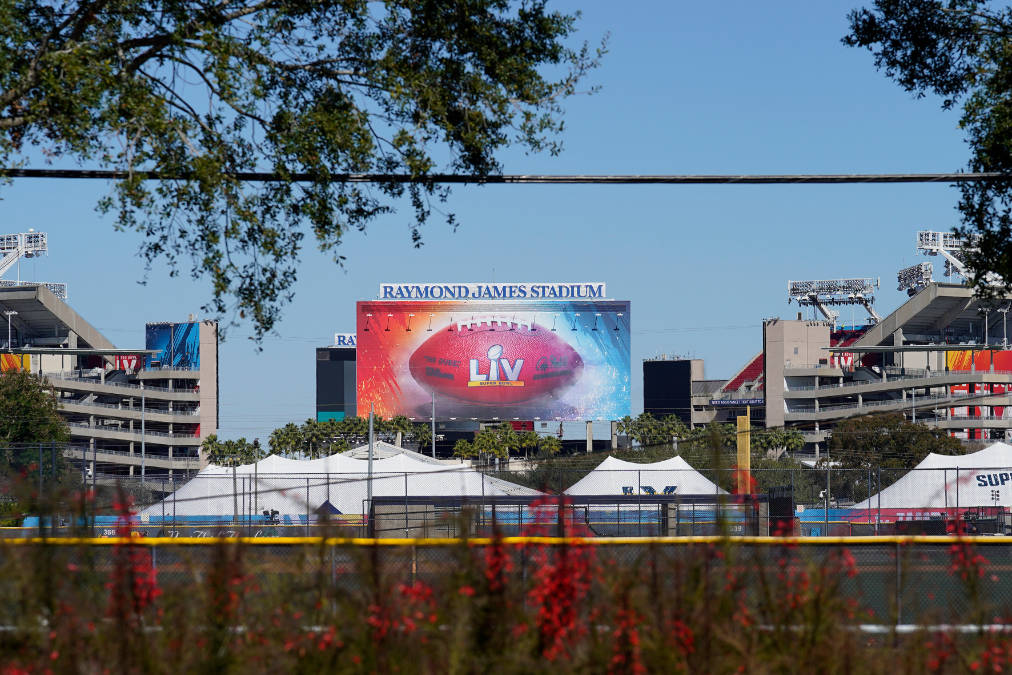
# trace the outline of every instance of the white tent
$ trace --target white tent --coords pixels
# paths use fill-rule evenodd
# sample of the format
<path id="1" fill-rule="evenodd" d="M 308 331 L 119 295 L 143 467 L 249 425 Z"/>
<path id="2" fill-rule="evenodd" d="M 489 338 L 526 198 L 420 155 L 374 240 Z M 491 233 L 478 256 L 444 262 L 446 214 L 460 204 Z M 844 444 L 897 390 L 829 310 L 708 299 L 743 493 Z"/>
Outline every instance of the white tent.
<path id="1" fill-rule="evenodd" d="M 680 455 L 660 462 L 642 464 L 624 461 L 610 456 L 582 479 L 566 490 L 566 494 L 575 495 L 667 494 L 727 494 L 719 488 L 692 467 Z"/>
<path id="2" fill-rule="evenodd" d="M 236 514 L 260 515 L 264 511 L 276 511 L 283 522 L 313 520 L 321 508 L 332 514 L 361 515 L 365 512 L 368 487 L 368 461 L 343 453 L 316 460 L 294 460 L 272 455 L 257 463 L 232 467 L 208 466 L 162 501 L 147 508 L 140 513 L 141 521 L 181 519 L 231 520 Z M 384 448 L 384 459 L 374 459 L 372 470 L 372 492 L 374 496 L 449 496 L 536 495 L 538 491 L 485 475 L 464 464 L 445 464 L 409 451 L 392 452 L 390 446 Z"/>
<path id="3" fill-rule="evenodd" d="M 932 509 L 998 506 L 1012 507 L 1012 446 L 999 442 L 977 452 L 963 455 L 948 455 L 930 454 L 914 468 L 893 484 L 866 500 L 854 505 L 853 509 L 892 509 L 901 508 Z"/>

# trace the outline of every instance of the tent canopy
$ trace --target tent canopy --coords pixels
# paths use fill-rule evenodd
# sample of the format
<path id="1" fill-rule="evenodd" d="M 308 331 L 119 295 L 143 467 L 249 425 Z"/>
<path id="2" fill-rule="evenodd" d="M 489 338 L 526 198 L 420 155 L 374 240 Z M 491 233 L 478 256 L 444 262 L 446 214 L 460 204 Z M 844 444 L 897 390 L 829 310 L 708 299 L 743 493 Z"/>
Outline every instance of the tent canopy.
<path id="1" fill-rule="evenodd" d="M 585 477 L 566 490 L 566 494 L 575 495 L 667 494 L 727 494 L 692 467 L 680 455 L 655 463 L 633 463 L 609 456 Z"/>
<path id="2" fill-rule="evenodd" d="M 141 512 L 141 519 L 175 518 L 208 519 L 248 514 L 259 515 L 265 511 L 277 511 L 279 516 L 314 518 L 321 507 L 345 514 L 364 514 L 368 490 L 368 461 L 343 453 L 315 460 L 295 460 L 272 455 L 256 463 L 233 468 L 209 465 L 171 495 Z M 409 450 L 394 453 L 386 452 L 385 458 L 372 461 L 372 491 L 375 496 L 426 496 L 537 495 L 538 491 L 485 475 L 464 464 L 435 462 Z"/>
<path id="3" fill-rule="evenodd" d="M 963 455 L 929 454 L 924 460 L 889 487 L 852 507 L 856 509 L 930 508 L 934 509 L 997 506 L 1012 507 L 1012 446 L 999 442 L 977 452 Z"/>

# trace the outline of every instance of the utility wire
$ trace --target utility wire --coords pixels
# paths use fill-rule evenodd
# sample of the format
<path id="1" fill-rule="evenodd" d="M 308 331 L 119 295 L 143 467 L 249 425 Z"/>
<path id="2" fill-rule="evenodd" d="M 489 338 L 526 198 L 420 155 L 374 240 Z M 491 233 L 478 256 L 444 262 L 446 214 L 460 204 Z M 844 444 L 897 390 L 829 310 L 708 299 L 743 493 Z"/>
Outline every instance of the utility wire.
<path id="1" fill-rule="evenodd" d="M 271 182 L 285 180 L 294 182 L 379 183 L 462 184 L 745 184 L 849 184 L 872 183 L 943 183 L 984 182 L 1008 179 L 1007 175 L 998 172 L 974 173 L 815 174 L 667 174 L 661 175 L 627 174 L 615 175 L 553 174 L 513 174 L 485 175 L 436 173 L 423 175 L 371 173 L 334 173 L 325 178 L 317 174 L 295 172 L 287 174 L 284 179 L 276 172 L 224 172 L 229 176 L 242 182 Z M 178 172 L 63 169 L 27 169 L 9 168 L 0 170 L 0 177 L 116 180 L 139 175 L 150 180 L 184 180 L 193 178 L 192 174 Z"/>

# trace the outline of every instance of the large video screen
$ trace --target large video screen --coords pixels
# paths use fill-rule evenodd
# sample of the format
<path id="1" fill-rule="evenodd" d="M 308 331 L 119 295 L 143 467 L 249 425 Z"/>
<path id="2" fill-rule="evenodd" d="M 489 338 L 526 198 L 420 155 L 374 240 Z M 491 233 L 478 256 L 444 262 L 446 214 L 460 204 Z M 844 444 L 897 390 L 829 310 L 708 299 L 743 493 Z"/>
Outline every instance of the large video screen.
<path id="1" fill-rule="evenodd" d="M 151 350 L 159 350 L 158 354 L 148 356 L 146 360 L 146 368 L 175 368 L 191 370 L 200 369 L 200 343 L 198 322 L 186 322 L 184 323 L 155 323 L 146 325 L 146 333 L 145 348 Z"/>
<path id="2" fill-rule="evenodd" d="M 434 396 L 437 419 L 538 419 L 569 420 L 618 419 L 630 413 L 630 304 L 620 301 L 545 302 L 364 301 L 357 304 L 357 407 L 359 415 L 367 415 L 371 405 L 376 414 L 387 418 L 399 415 L 429 419 Z"/>

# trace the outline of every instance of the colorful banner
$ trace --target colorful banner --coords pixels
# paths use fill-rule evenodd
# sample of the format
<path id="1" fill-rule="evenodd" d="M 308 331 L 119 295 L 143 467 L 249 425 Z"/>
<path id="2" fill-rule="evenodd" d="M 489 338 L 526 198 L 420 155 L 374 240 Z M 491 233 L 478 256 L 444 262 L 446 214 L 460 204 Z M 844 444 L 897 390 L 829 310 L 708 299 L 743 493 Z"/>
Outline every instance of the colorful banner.
<path id="1" fill-rule="evenodd" d="M 21 370 L 29 371 L 31 367 L 30 355 L 24 354 L 0 353 L 0 372 L 7 372 Z"/>
<path id="2" fill-rule="evenodd" d="M 1012 351 L 976 351 L 963 350 L 946 352 L 946 364 L 948 370 L 959 371 L 971 371 L 971 354 L 973 369 L 979 371 L 988 371 L 991 367 L 991 355 L 994 354 L 994 370 L 1012 371 Z"/>
<path id="3" fill-rule="evenodd" d="M 620 301 L 550 302 L 364 301 L 357 304 L 357 410 L 364 416 L 372 406 L 376 414 L 387 418 L 399 415 L 429 420 L 434 396 L 437 419 L 567 420 L 618 419 L 631 413 L 630 342 L 630 304 Z"/>
<path id="4" fill-rule="evenodd" d="M 195 370 L 200 368 L 200 355 L 199 322 L 187 322 L 185 323 L 159 323 L 146 325 L 146 349 L 159 349 L 161 353 L 147 356 L 146 368 L 173 368 Z"/>
<path id="5" fill-rule="evenodd" d="M 114 369 L 132 372 L 139 370 L 143 364 L 143 355 L 116 355 L 114 361 Z"/>
<path id="6" fill-rule="evenodd" d="M 991 370 L 992 354 L 995 371 L 1012 371 L 1012 351 L 978 351 L 962 350 L 946 352 L 946 366 L 949 371 L 976 371 L 987 372 Z M 1012 409 L 1000 406 L 960 406 L 951 408 L 950 413 L 953 418 L 968 418 L 967 431 L 955 431 L 952 435 L 958 438 L 984 440 L 987 430 L 973 427 L 972 422 L 973 418 L 980 418 L 983 414 L 1001 418 L 1012 418 Z M 1005 384 L 978 384 L 955 385 L 949 388 L 952 392 L 965 394 L 978 393 L 1005 394 L 1007 389 Z M 998 439 L 1004 438 L 1004 433 L 999 431 L 993 438 Z"/>

